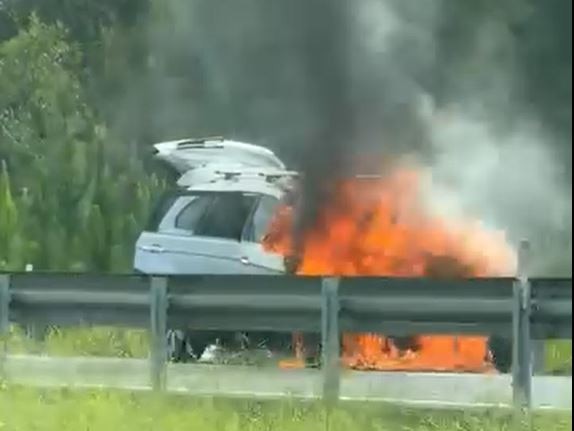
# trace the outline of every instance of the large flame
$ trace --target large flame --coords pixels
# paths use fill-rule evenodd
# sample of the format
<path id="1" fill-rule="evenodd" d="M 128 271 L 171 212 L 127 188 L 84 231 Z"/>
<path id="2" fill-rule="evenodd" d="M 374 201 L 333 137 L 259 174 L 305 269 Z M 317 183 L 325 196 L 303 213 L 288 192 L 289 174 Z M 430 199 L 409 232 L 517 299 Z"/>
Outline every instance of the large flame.
<path id="1" fill-rule="evenodd" d="M 334 192 L 330 201 L 324 204 L 313 227 L 301 233 L 300 244 L 294 251 L 293 235 L 294 207 L 285 205 L 277 214 L 264 240 L 266 250 L 289 256 L 297 253 L 297 273 L 308 275 L 429 277 L 440 278 L 495 276 L 512 274 L 515 264 L 515 256 L 502 233 L 489 231 L 476 222 L 453 220 L 433 214 L 423 196 L 420 171 L 410 168 L 397 168 L 384 177 L 373 179 L 356 178 L 333 184 Z M 490 368 L 486 337 L 424 335 L 409 339 L 406 348 L 399 340 L 376 334 L 344 334 L 343 339 L 343 363 L 350 367 L 362 369 L 405 369 L 482 371 Z"/>

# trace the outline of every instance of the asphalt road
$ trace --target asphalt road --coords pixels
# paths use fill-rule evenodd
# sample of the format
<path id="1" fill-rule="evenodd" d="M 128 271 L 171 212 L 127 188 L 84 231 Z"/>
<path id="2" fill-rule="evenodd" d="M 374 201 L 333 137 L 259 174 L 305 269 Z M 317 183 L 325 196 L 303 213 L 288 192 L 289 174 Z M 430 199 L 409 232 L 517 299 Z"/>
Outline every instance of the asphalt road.
<path id="1" fill-rule="evenodd" d="M 482 407 L 510 405 L 512 397 L 511 378 L 507 375 L 458 374 L 452 373 L 368 372 L 343 371 L 341 383 L 341 399 L 355 400 L 385 401 L 433 407 Z M 199 395 L 215 395 L 261 397 L 286 397 L 316 398 L 321 396 L 322 384 L 321 372 L 317 370 L 281 370 L 274 367 L 257 367 L 196 364 L 168 364 L 167 387 L 169 391 Z M 47 386 L 102 387 L 136 390 L 149 390 L 150 373 L 148 361 L 140 359 L 104 358 L 85 357 L 79 358 L 67 358 L 21 355 L 12 355 L 7 358 L 4 367 L 9 382 L 28 385 Z M 572 377 L 535 376 L 533 380 L 533 403 L 535 408 L 572 409 Z"/>

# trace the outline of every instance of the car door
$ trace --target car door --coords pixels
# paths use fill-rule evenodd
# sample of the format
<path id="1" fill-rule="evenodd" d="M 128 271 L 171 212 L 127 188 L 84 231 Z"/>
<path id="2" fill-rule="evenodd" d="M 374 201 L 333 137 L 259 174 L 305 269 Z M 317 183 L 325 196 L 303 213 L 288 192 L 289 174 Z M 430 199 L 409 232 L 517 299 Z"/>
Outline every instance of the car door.
<path id="1" fill-rule="evenodd" d="M 255 197 L 239 193 L 197 193 L 180 196 L 175 200 L 158 225 L 156 231 L 147 231 L 142 234 L 137 242 L 135 265 L 137 270 L 145 273 L 162 274 L 235 274 L 243 272 L 245 266 L 242 262 L 241 235 L 252 208 L 256 201 Z"/>
<path id="2" fill-rule="evenodd" d="M 242 251 L 242 261 L 245 267 L 243 273 L 256 274 L 280 274 L 284 273 L 284 260 L 283 256 L 264 250 L 261 240 L 268 230 L 273 216 L 279 204 L 279 200 L 272 196 L 266 195 L 262 195 L 258 200 L 244 231 L 243 238 L 241 245 Z"/>

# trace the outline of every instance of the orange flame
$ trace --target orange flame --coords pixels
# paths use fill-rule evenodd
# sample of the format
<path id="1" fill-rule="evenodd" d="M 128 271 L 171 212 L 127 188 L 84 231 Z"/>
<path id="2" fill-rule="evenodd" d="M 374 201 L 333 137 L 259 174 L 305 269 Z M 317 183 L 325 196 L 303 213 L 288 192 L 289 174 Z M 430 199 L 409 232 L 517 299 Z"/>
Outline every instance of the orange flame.
<path id="1" fill-rule="evenodd" d="M 494 276 L 511 274 L 515 264 L 515 256 L 502 234 L 486 230 L 478 223 L 445 219 L 433 214 L 426 206 L 421 190 L 421 176 L 415 169 L 400 168 L 391 172 L 388 176 L 374 180 L 355 179 L 342 181 L 334 186 L 337 193 L 332 200 L 322 208 L 315 226 L 302 234 L 297 273 L 307 275 L 429 277 L 442 278 Z M 391 338 L 375 334 L 344 334 L 342 362 L 351 368 L 389 370 L 454 370 L 483 371 L 490 368 L 486 337 L 461 337 L 429 335 L 415 337 L 409 348 L 401 350 Z M 276 215 L 264 240 L 266 250 L 289 256 L 293 254 L 293 208 L 285 206 Z"/>

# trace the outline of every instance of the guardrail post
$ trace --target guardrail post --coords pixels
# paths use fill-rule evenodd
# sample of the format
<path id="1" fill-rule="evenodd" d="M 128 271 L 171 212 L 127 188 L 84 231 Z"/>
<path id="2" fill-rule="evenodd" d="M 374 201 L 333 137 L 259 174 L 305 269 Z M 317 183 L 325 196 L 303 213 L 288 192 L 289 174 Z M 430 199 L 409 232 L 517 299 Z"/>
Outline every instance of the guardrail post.
<path id="1" fill-rule="evenodd" d="M 0 380 L 5 377 L 5 362 L 7 354 L 7 347 L 9 331 L 9 316 L 10 290 L 10 276 L 6 274 L 0 274 Z"/>
<path id="2" fill-rule="evenodd" d="M 168 306 L 167 291 L 167 278 L 163 277 L 152 277 L 150 288 L 150 326 L 151 338 L 150 365 L 152 389 L 158 391 L 164 390 L 166 386 L 167 372 L 167 343 L 166 339 L 167 327 L 167 310 Z"/>
<path id="3" fill-rule="evenodd" d="M 323 378 L 323 400 L 328 404 L 333 404 L 339 399 L 340 377 L 340 339 L 339 324 L 338 320 L 339 316 L 339 303 L 338 296 L 339 278 L 324 278 L 322 281 L 322 356 Z"/>
<path id="4" fill-rule="evenodd" d="M 518 259 L 518 270 L 517 279 L 514 284 L 513 337 L 513 362 L 512 366 L 513 386 L 513 400 L 514 406 L 518 412 L 529 412 L 532 404 L 532 350 L 530 329 L 531 311 L 531 287 L 529 282 L 527 273 L 528 265 L 528 258 L 530 246 L 527 241 L 522 241 L 520 245 Z"/>
<path id="5" fill-rule="evenodd" d="M 35 342 L 33 348 L 38 354 L 42 349 L 41 344 L 45 342 L 50 329 L 50 325 L 35 323 L 27 323 L 24 328 L 26 337 Z M 33 272 L 33 265 L 29 263 L 25 265 L 24 271 L 27 273 Z"/>

